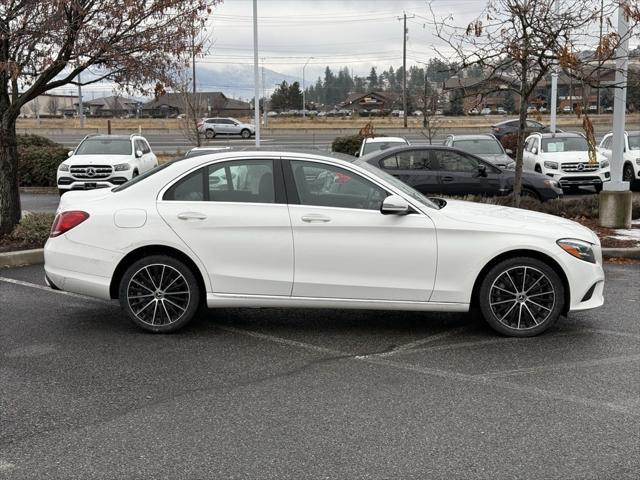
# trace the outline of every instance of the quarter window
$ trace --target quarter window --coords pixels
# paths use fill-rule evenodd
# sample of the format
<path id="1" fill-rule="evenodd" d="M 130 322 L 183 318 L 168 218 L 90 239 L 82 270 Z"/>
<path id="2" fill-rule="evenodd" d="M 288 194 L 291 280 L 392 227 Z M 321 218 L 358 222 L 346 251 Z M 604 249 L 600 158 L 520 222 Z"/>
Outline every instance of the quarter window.
<path id="1" fill-rule="evenodd" d="M 424 150 L 420 151 L 416 150 L 417 151 L 405 151 L 384 159 L 382 162 L 383 169 L 394 170 L 413 170 L 417 169 L 422 170 L 432 170 L 431 161 L 428 150 Z"/>
<path id="2" fill-rule="evenodd" d="M 296 189 L 301 204 L 306 205 L 373 210 L 379 210 L 384 199 L 387 195 L 386 191 L 371 182 L 352 172 L 335 166 L 320 163 L 301 161 L 291 161 Z"/>

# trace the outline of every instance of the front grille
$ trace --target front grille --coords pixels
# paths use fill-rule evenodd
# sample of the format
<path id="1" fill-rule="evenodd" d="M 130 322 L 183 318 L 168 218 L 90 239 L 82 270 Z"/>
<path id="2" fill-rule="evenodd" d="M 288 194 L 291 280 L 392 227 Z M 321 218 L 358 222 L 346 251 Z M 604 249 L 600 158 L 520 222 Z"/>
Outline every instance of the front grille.
<path id="1" fill-rule="evenodd" d="M 574 185 L 601 185 L 602 181 L 600 177 L 596 176 L 576 176 L 574 177 L 565 177 L 558 180 L 562 187 Z"/>
<path id="2" fill-rule="evenodd" d="M 93 180 L 98 179 L 102 179 L 110 177 L 112 173 L 112 167 L 108 165 L 88 165 L 84 166 L 70 166 L 70 172 L 73 177 L 79 179 L 89 179 Z"/>
<path id="3" fill-rule="evenodd" d="M 599 165 L 596 163 L 591 164 L 587 162 L 571 162 L 569 163 L 565 163 L 561 164 L 562 170 L 566 172 L 591 172 L 599 170 Z"/>

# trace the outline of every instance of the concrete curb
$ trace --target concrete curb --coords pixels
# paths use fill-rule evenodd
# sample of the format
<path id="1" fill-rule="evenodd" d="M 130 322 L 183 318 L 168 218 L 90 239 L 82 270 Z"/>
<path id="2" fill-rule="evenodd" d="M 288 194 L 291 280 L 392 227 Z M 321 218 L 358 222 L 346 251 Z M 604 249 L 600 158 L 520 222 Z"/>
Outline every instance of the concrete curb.
<path id="1" fill-rule="evenodd" d="M 44 263 L 44 249 L 32 249 L 30 250 L 25 250 L 13 252 L 0 253 L 0 268 L 32 265 Z"/>
<path id="2" fill-rule="evenodd" d="M 640 259 L 640 247 L 634 248 L 602 248 L 603 257 L 608 258 L 619 258 Z"/>
<path id="3" fill-rule="evenodd" d="M 35 194 L 57 194 L 58 192 L 57 187 L 20 187 L 19 189 L 20 193 Z"/>

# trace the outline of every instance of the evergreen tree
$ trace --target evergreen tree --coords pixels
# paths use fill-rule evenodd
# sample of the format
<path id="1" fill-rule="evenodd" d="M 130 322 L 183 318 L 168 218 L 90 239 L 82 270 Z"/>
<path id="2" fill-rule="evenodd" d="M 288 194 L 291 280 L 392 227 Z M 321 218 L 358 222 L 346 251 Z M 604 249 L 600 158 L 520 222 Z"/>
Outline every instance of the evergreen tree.
<path id="1" fill-rule="evenodd" d="M 463 93 L 461 89 L 455 89 L 451 94 L 450 100 L 449 111 L 450 115 L 464 115 L 464 106 Z"/>
<path id="2" fill-rule="evenodd" d="M 372 67 L 369 76 L 367 77 L 369 90 L 377 90 L 379 86 L 379 81 L 377 73 L 375 67 Z"/>

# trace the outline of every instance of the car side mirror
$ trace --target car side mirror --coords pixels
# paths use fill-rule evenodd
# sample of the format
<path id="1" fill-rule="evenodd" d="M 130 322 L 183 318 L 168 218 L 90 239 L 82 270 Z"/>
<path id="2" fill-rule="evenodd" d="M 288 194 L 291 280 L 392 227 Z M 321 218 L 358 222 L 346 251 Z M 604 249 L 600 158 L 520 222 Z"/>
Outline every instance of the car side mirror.
<path id="1" fill-rule="evenodd" d="M 382 214 L 387 215 L 391 214 L 398 215 L 405 215 L 409 213 L 410 207 L 407 201 L 403 198 L 397 195 L 390 195 L 384 199 L 380 210 Z"/>
<path id="2" fill-rule="evenodd" d="M 511 155 L 513 154 L 513 150 L 511 149 L 506 149 L 505 152 L 507 155 Z"/>
<path id="3" fill-rule="evenodd" d="M 69 157 L 73 156 L 74 152 L 75 151 L 71 150 L 68 152 L 68 157 Z"/>
<path id="4" fill-rule="evenodd" d="M 135 154 L 136 156 L 136 158 L 138 158 L 142 157 L 143 153 L 141 150 L 136 150 Z"/>

